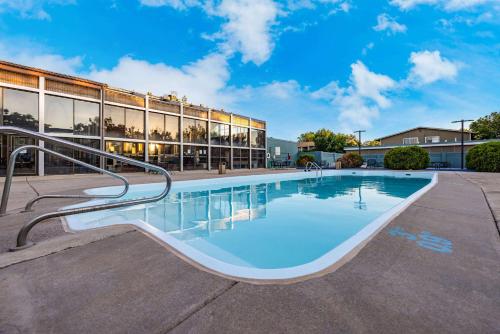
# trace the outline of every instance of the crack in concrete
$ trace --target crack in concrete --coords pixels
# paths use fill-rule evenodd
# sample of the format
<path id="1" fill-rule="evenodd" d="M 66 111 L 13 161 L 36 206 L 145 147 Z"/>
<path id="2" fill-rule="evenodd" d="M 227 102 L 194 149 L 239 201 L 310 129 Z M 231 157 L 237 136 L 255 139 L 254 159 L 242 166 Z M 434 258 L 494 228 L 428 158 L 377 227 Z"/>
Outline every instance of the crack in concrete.
<path id="1" fill-rule="evenodd" d="M 232 281 L 230 285 L 227 287 L 221 290 L 221 291 L 210 298 L 206 300 L 198 306 L 191 312 L 189 313 L 181 319 L 165 330 L 163 333 L 167 334 L 179 326 L 193 316 L 199 312 L 204 308 L 224 294 L 226 293 L 240 282 L 236 281 Z"/>

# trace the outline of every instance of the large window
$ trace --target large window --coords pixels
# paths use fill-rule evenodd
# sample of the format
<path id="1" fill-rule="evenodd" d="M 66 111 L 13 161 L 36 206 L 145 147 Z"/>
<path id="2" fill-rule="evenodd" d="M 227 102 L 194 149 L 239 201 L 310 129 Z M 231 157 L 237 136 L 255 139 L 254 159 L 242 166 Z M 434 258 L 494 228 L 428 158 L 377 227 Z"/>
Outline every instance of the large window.
<path id="1" fill-rule="evenodd" d="M 224 145 L 229 146 L 230 144 L 230 126 L 226 124 L 215 123 L 211 123 L 210 129 L 211 139 L 211 144 L 216 145 Z"/>
<path id="2" fill-rule="evenodd" d="M 152 112 L 149 112 L 149 140 L 168 141 L 172 141 L 179 142 L 179 117 Z"/>
<path id="3" fill-rule="evenodd" d="M 0 88 L 0 106 L 2 107 L 1 124 L 4 125 L 15 126 L 34 131 L 38 131 L 38 94 L 14 89 Z"/>
<path id="4" fill-rule="evenodd" d="M 45 173 L 48 175 L 82 173 L 92 173 L 93 171 L 87 168 L 77 164 L 73 164 L 73 163 L 50 154 L 44 154 L 45 164 Z M 45 147 L 68 156 L 95 166 L 99 167 L 99 157 L 95 155 L 61 146 L 54 145 L 49 143 L 45 143 Z M 98 149 L 100 148 L 100 140 L 95 139 L 65 138 L 63 139 L 79 144 Z"/>
<path id="5" fill-rule="evenodd" d="M 149 162 L 164 168 L 168 170 L 180 170 L 180 146 L 172 144 L 157 144 L 149 143 L 148 150 Z"/>
<path id="6" fill-rule="evenodd" d="M 245 149 L 233 148 L 233 165 L 234 169 L 250 168 L 249 167 L 249 149 Z"/>
<path id="7" fill-rule="evenodd" d="M 106 151 L 134 159 L 144 161 L 144 143 L 131 142 L 111 141 L 106 141 Z M 106 168 L 110 170 L 118 172 L 139 171 L 145 170 L 141 167 L 125 164 L 120 161 L 113 159 L 106 159 Z"/>
<path id="8" fill-rule="evenodd" d="M 227 168 L 231 168 L 230 163 L 230 148 L 216 147 L 211 147 L 211 167 L 214 169 L 218 169 L 218 167 L 220 163 L 224 163 L 226 167 Z"/>
<path id="9" fill-rule="evenodd" d="M 195 120 L 197 119 L 184 118 L 183 123 L 183 138 L 184 142 L 190 143 L 194 143 L 205 144 L 208 142 L 207 129 L 207 121 Z"/>
<path id="10" fill-rule="evenodd" d="M 251 147 L 254 148 L 265 148 L 265 131 L 252 129 L 251 132 Z"/>
<path id="11" fill-rule="evenodd" d="M 236 146 L 244 147 L 248 147 L 249 144 L 248 139 L 248 128 L 241 127 L 237 126 L 232 126 L 232 131 L 233 145 Z"/>
<path id="12" fill-rule="evenodd" d="M 252 168 L 265 168 L 266 152 L 265 150 L 252 150 Z"/>
<path id="13" fill-rule="evenodd" d="M 144 111 L 108 105 L 105 105 L 104 110 L 104 116 L 105 136 L 110 137 L 144 139 Z"/>
<path id="14" fill-rule="evenodd" d="M 183 158 L 184 170 L 200 170 L 208 168 L 208 148 L 203 146 L 199 146 L 183 145 Z"/>
<path id="15" fill-rule="evenodd" d="M 407 138 L 403 138 L 403 144 L 406 145 L 410 145 L 419 144 L 419 140 L 418 137 L 411 137 Z"/>
<path id="16" fill-rule="evenodd" d="M 45 132 L 50 133 L 73 134 L 80 135 L 99 136 L 99 104 L 91 102 L 77 100 L 55 96 L 47 95 L 45 98 Z"/>

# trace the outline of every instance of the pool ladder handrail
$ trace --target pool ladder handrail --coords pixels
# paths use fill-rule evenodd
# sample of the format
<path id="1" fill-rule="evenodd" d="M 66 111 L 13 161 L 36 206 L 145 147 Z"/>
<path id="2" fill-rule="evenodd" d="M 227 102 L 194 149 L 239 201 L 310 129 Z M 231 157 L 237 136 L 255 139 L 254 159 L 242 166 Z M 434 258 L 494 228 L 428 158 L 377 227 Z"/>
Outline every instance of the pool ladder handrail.
<path id="1" fill-rule="evenodd" d="M 36 132 L 12 126 L 0 126 L 0 134 L 18 134 L 50 143 L 70 148 L 106 158 L 117 160 L 132 165 L 144 168 L 149 171 L 156 171 L 165 177 L 165 186 L 162 192 L 155 196 L 87 206 L 60 210 L 43 214 L 32 219 L 23 226 L 17 235 L 16 246 L 13 250 L 24 249 L 34 244 L 27 241 L 28 234 L 35 225 L 48 219 L 52 218 L 117 208 L 154 202 L 158 201 L 166 197 L 171 188 L 172 182 L 172 178 L 168 171 L 161 167 L 144 162 L 129 158 L 107 152 Z M 129 191 L 129 183 L 126 178 L 115 173 L 96 166 L 92 165 L 46 148 L 40 145 L 25 145 L 13 150 L 9 157 L 0 206 L 0 215 L 6 214 L 16 159 L 19 153 L 28 149 L 38 150 L 44 152 L 104 174 L 109 175 L 120 180 L 124 183 L 124 189 L 119 194 L 103 195 L 41 195 L 29 201 L 25 207 L 25 211 L 30 211 L 34 203 L 43 199 L 80 198 L 105 199 L 115 199 L 123 197 Z"/>
<path id="2" fill-rule="evenodd" d="M 315 162 L 313 161 L 308 161 L 306 164 L 305 168 L 305 172 L 308 172 L 312 170 L 312 168 L 315 168 L 316 172 L 316 176 L 318 176 L 318 171 L 320 174 L 322 178 L 322 170 L 324 169 Z"/>

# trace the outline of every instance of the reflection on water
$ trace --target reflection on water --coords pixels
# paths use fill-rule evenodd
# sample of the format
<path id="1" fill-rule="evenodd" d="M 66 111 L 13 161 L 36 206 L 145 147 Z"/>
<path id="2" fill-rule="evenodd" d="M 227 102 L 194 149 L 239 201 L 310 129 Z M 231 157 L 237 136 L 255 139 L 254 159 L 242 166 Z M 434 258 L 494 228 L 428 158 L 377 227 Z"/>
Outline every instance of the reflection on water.
<path id="1" fill-rule="evenodd" d="M 199 186 L 209 190 L 173 192 L 163 200 L 156 203 L 81 215 L 69 225 L 74 228 L 82 229 L 140 220 L 156 228 L 162 233 L 168 234 L 211 256 L 229 263 L 260 268 L 278 268 L 303 264 L 318 258 L 355 234 L 373 220 L 430 182 L 428 179 L 403 179 L 388 177 L 333 176 L 329 177 L 282 181 L 233 187 Z M 146 196 L 147 192 L 135 192 L 132 197 Z"/>

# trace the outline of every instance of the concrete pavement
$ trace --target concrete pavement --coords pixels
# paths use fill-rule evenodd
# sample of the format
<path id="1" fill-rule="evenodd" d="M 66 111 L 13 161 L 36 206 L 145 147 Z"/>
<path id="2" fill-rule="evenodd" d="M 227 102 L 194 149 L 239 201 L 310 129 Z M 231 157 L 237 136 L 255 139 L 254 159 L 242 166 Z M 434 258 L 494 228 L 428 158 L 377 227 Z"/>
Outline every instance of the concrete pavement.
<path id="1" fill-rule="evenodd" d="M 131 228 L 109 231 L 107 236 L 99 238 L 97 229 L 81 236 L 63 234 L 38 244 L 27 255 L 0 254 L 0 333 L 293 333 L 402 333 L 500 333 L 500 237 L 480 184 L 490 185 L 490 193 L 496 191 L 487 175 L 441 173 L 439 183 L 377 234 L 353 259 L 332 273 L 293 284 L 254 285 L 227 279 L 196 269 L 144 234 Z M 421 239 L 408 238 L 404 236 L 424 236 L 428 233 L 448 247 L 433 249 Z M 491 208 L 498 204 L 494 196 L 489 198 Z M 4 223 L 6 217 L 1 217 L 0 226 Z"/>

